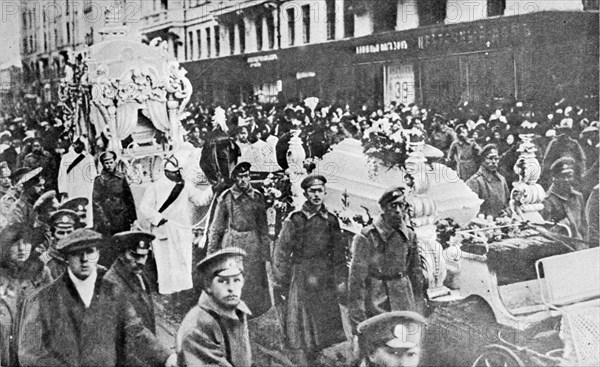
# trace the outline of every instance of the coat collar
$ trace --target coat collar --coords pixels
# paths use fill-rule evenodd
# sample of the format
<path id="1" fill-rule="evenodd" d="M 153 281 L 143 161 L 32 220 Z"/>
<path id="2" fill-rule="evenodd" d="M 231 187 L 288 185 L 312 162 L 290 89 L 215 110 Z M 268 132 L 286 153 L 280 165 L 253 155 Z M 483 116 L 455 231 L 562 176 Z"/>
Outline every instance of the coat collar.
<path id="1" fill-rule="evenodd" d="M 319 215 L 325 219 L 328 219 L 328 211 L 324 204 L 321 206 L 319 210 L 315 210 L 307 203 L 309 202 L 305 202 L 302 207 L 301 212 L 309 219 L 318 214 Z"/>
<path id="2" fill-rule="evenodd" d="M 499 181 L 501 180 L 501 176 L 498 171 L 494 172 L 490 172 L 482 167 L 480 167 L 478 171 L 478 172 L 487 182 Z"/>
<path id="3" fill-rule="evenodd" d="M 247 189 L 243 190 L 236 185 L 235 184 L 231 187 L 231 191 L 233 195 L 234 199 L 238 199 L 241 195 L 246 194 L 252 199 L 254 199 L 255 191 L 251 185 L 249 185 Z"/>
<path id="4" fill-rule="evenodd" d="M 246 304 L 241 300 L 235 310 L 228 310 L 223 308 L 215 302 L 213 298 L 209 296 L 206 292 L 202 292 L 198 302 L 198 306 L 203 309 L 207 310 L 211 310 L 223 317 L 238 321 L 242 319 L 238 313 L 249 315 L 252 314 Z"/>
<path id="5" fill-rule="evenodd" d="M 146 288 L 145 291 L 141 288 L 141 284 L 139 283 L 137 275 L 129 271 L 126 266 L 121 256 L 120 255 L 113 265 L 114 270 L 118 276 L 132 288 L 141 290 L 148 293 L 149 293 L 149 283 L 144 273 L 141 274 L 142 279 Z"/>
<path id="6" fill-rule="evenodd" d="M 566 196 L 557 192 L 554 184 L 552 184 L 549 189 L 547 195 L 553 195 L 563 201 L 568 201 L 570 200 L 574 197 L 581 195 L 581 194 L 572 187 L 568 195 Z"/>
<path id="7" fill-rule="evenodd" d="M 404 237 L 408 239 L 408 230 L 403 222 L 400 227 L 396 229 L 390 226 L 384 219 L 382 214 L 375 218 L 373 224 L 376 229 L 381 235 L 384 241 L 389 239 L 395 232 L 401 233 Z"/>

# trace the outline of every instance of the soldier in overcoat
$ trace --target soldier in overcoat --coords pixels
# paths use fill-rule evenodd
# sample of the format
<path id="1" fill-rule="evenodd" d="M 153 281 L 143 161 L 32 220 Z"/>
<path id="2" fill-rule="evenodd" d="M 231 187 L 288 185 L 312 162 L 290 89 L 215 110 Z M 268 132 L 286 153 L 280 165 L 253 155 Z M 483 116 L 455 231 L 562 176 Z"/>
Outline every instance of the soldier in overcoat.
<path id="1" fill-rule="evenodd" d="M 203 291 L 196 306 L 189 311 L 182 322 L 178 331 L 177 340 L 178 366 L 183 367 L 209 366 L 230 367 L 248 367 L 252 365 L 252 356 L 250 346 L 248 323 L 248 318 L 250 311 L 242 299 L 242 291 L 245 282 L 243 257 L 247 254 L 242 250 L 234 248 L 226 248 L 209 255 L 197 265 L 197 270 L 201 275 Z"/>
<path id="2" fill-rule="evenodd" d="M 425 280 L 417 245 L 416 236 L 412 228 L 407 224 L 406 213 L 408 206 L 405 200 L 404 187 L 394 187 L 386 191 L 379 200 L 379 204 L 383 211 L 373 222 L 354 237 L 352 248 L 352 258 L 350 264 L 348 300 L 349 313 L 354 333 L 358 324 L 366 319 L 385 312 L 394 311 L 413 311 L 422 312 L 425 289 Z"/>
<path id="3" fill-rule="evenodd" d="M 321 350 L 346 339 L 344 332 L 339 304 L 338 294 L 344 293 L 347 276 L 345 256 L 346 248 L 343 243 L 338 218 L 327 210 L 324 204 L 326 178 L 320 175 L 310 175 L 300 183 L 307 200 L 300 210 L 293 212 L 284 222 L 274 250 L 273 261 L 273 276 L 276 301 L 285 300 L 282 306 L 285 335 L 289 348 L 296 351 L 302 359 L 306 358 L 311 366 Z"/>
<path id="4" fill-rule="evenodd" d="M 131 225 L 136 219 L 135 205 L 131 191 L 124 175 L 116 171 L 116 154 L 111 151 L 107 151 L 100 156 L 100 160 L 102 164 L 103 168 L 102 172 L 95 178 L 93 187 L 94 219 L 94 227 L 106 234 L 112 234 L 132 229 Z"/>
<path id="5" fill-rule="evenodd" d="M 244 296 L 244 300 L 252 312 L 254 318 L 263 314 L 271 308 L 271 304 L 266 267 L 266 262 L 270 260 L 270 239 L 268 235 L 265 201 L 261 192 L 253 188 L 250 182 L 250 172 L 251 164 L 247 162 L 240 162 L 234 169 L 231 174 L 236 183 L 230 188 L 224 191 L 217 200 L 214 216 L 209 228 L 208 237 L 208 255 L 221 249 L 231 247 L 242 248 L 247 254 L 245 261 L 246 282 Z"/>
<path id="6" fill-rule="evenodd" d="M 128 301 L 133 307 L 147 329 L 156 336 L 156 317 L 150 282 L 144 272 L 145 267 L 151 247 L 151 243 L 155 236 L 149 233 L 138 231 L 127 231 L 118 233 L 113 236 L 113 246 L 122 252 L 121 253 L 104 277 L 105 281 L 112 283 L 118 291 L 127 296 Z M 134 353 L 129 353 L 127 363 L 128 366 L 146 366 L 147 364 L 139 359 Z"/>

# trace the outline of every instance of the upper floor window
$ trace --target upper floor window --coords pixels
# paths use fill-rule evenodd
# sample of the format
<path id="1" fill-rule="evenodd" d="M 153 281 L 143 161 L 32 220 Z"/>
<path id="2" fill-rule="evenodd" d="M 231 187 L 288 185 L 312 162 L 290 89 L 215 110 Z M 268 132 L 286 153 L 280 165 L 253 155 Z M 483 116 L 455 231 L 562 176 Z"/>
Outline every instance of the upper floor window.
<path id="1" fill-rule="evenodd" d="M 197 30 L 196 31 L 196 36 L 197 42 L 198 56 L 199 60 L 202 56 L 202 46 L 201 48 L 202 43 L 201 30 L 199 29 Z"/>
<path id="2" fill-rule="evenodd" d="M 303 5 L 302 8 L 303 31 L 303 41 L 306 45 L 306 43 L 310 43 L 310 21 L 311 23 L 310 16 L 310 5 Z"/>
<path id="3" fill-rule="evenodd" d="M 417 2 L 417 8 L 419 16 L 419 26 L 425 26 L 435 24 L 444 23 L 446 16 L 446 12 L 447 0 L 430 0 L 426 2 L 422 1 Z"/>
<path id="4" fill-rule="evenodd" d="M 335 39 L 336 26 L 336 17 L 335 0 L 328 0 L 326 1 L 327 33 L 327 39 L 332 40 L 330 39 Z"/>
<path id="5" fill-rule="evenodd" d="M 269 49 L 273 49 L 275 44 L 275 34 L 274 17 L 273 15 L 270 11 L 269 13 L 266 17 L 267 33 L 268 41 L 268 45 Z"/>
<path id="6" fill-rule="evenodd" d="M 487 17 L 504 15 L 504 13 L 506 6 L 506 0 L 487 0 Z"/>
<path id="7" fill-rule="evenodd" d="M 160 2 L 161 10 L 168 10 L 168 0 L 161 0 Z"/>
<path id="8" fill-rule="evenodd" d="M 257 50 L 260 51 L 263 49 L 263 18 L 262 16 L 258 16 L 255 21 L 256 34 L 256 38 Z"/>
<path id="9" fill-rule="evenodd" d="M 355 24 L 354 21 L 354 13 L 350 1 L 344 1 L 344 37 L 353 37 L 354 35 Z"/>
<path id="10" fill-rule="evenodd" d="M 594 10 L 599 10 L 600 6 L 600 1 L 598 0 L 583 0 L 583 7 L 585 11 Z"/>
<path id="11" fill-rule="evenodd" d="M 295 44 L 295 9 L 293 8 L 288 8 L 286 12 L 287 16 L 288 32 L 288 43 L 290 46 Z"/>
<path id="12" fill-rule="evenodd" d="M 207 58 L 210 58 L 211 56 L 212 41 L 211 36 L 211 28 L 209 27 L 205 29 L 206 33 L 206 44 L 207 54 Z"/>
<path id="13" fill-rule="evenodd" d="M 235 26 L 234 24 L 230 24 L 228 28 L 228 32 L 230 49 L 230 53 L 232 56 L 235 52 Z"/>
<path id="14" fill-rule="evenodd" d="M 218 26 L 214 26 L 215 45 L 215 57 L 218 57 L 220 54 L 220 27 Z"/>
<path id="15" fill-rule="evenodd" d="M 189 54 L 187 55 L 187 59 L 193 59 L 194 57 L 194 33 L 195 32 L 192 31 L 188 32 L 188 37 L 189 51 L 188 49 Z"/>
<path id="16" fill-rule="evenodd" d="M 238 24 L 239 36 L 240 53 L 242 54 L 245 53 L 246 41 L 246 32 L 244 19 L 241 19 Z"/>
<path id="17" fill-rule="evenodd" d="M 385 32 L 394 30 L 396 27 L 398 11 L 398 4 L 397 0 L 385 0 L 374 3 L 374 32 Z"/>

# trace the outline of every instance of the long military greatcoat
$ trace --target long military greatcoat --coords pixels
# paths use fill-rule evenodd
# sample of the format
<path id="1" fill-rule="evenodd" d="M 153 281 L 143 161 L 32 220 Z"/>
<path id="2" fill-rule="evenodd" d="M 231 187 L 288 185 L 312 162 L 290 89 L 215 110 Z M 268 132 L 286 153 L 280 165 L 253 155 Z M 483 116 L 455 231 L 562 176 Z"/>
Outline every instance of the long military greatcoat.
<path id="1" fill-rule="evenodd" d="M 117 173 L 103 172 L 94 179 L 93 193 L 94 213 L 94 226 L 104 233 L 113 234 L 131 229 L 131 225 L 136 219 L 135 205 L 131 191 L 124 175 Z"/>
<path id="2" fill-rule="evenodd" d="M 339 305 L 337 285 L 345 281 L 345 247 L 342 240 L 338 218 L 327 211 L 324 206 L 317 212 L 312 211 L 306 203 L 301 210 L 293 212 L 284 222 L 273 254 L 273 275 L 275 286 L 286 294 L 287 300 L 284 324 L 287 340 L 292 348 L 316 351 L 345 340 Z"/>
<path id="3" fill-rule="evenodd" d="M 178 331 L 177 340 L 178 366 L 183 367 L 203 367 L 207 366 L 232 367 L 249 367 L 252 363 L 247 317 L 251 312 L 242 300 L 235 310 L 228 310 L 221 308 L 207 293 L 202 293 L 197 305 L 190 310 L 182 322 Z"/>
<path id="4" fill-rule="evenodd" d="M 21 366 L 58 367 L 93 366 L 97 367 L 108 366 L 121 366 L 126 364 L 128 351 L 135 351 L 140 359 L 147 361 L 147 365 L 164 364 L 170 354 L 143 324 L 133 308 L 127 301 L 127 297 L 118 291 L 114 285 L 103 280 L 99 272 L 90 306 L 86 308 L 67 272 L 58 279 L 31 296 L 25 302 L 19 342 L 18 356 Z"/>
<path id="5" fill-rule="evenodd" d="M 128 270 L 121 257 L 119 257 L 105 275 L 104 280 L 114 285 L 117 291 L 127 296 L 127 299 L 138 315 L 141 319 L 145 327 L 156 336 L 156 322 L 154 305 L 149 282 L 144 274 L 140 274 L 140 277 Z M 137 358 L 134 353 L 129 353 L 127 366 L 146 366 L 147 364 Z M 142 281 L 144 284 L 144 288 L 142 288 Z"/>
<path id="6" fill-rule="evenodd" d="M 217 199 L 214 217 L 210 225 L 208 235 L 208 255 L 223 248 L 236 247 L 244 249 L 247 254 L 244 260 L 244 273 L 246 281 L 242 298 L 251 310 L 254 317 L 260 316 L 270 309 L 271 305 L 266 267 L 266 263 L 269 259 L 270 245 L 266 216 L 265 200 L 260 192 L 250 187 L 247 191 L 242 191 L 235 185 L 227 190 Z"/>
<path id="7" fill-rule="evenodd" d="M 415 232 L 405 226 L 398 229 L 392 228 L 380 215 L 375 219 L 373 224 L 366 227 L 358 234 L 354 238 L 352 246 L 352 258 L 350 266 L 349 283 L 349 312 L 354 332 L 359 323 L 371 317 L 386 312 L 407 310 L 421 312 L 425 280 L 418 251 Z"/>

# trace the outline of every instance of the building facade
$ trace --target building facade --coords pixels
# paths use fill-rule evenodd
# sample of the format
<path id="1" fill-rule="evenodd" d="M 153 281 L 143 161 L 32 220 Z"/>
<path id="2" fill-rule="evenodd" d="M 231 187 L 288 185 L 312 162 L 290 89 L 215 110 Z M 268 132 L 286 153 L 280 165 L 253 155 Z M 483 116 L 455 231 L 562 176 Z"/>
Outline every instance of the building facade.
<path id="1" fill-rule="evenodd" d="M 24 78 L 32 90 L 51 98 L 55 92 L 53 86 L 64 74 L 67 50 L 79 50 L 101 40 L 100 30 L 110 24 L 126 25 L 145 35 L 148 40 L 159 37 L 167 41 L 170 52 L 183 64 L 194 87 L 196 99 L 209 104 L 230 104 L 256 100 L 271 103 L 280 103 L 315 96 L 329 102 L 375 105 L 416 102 L 443 107 L 469 101 L 483 101 L 493 99 L 543 100 L 565 93 L 597 93 L 598 77 L 598 0 L 542 0 L 527 2 L 516 0 L 218 0 L 111 0 L 96 2 L 89 0 L 53 0 L 34 2 L 22 0 L 22 57 Z"/>

